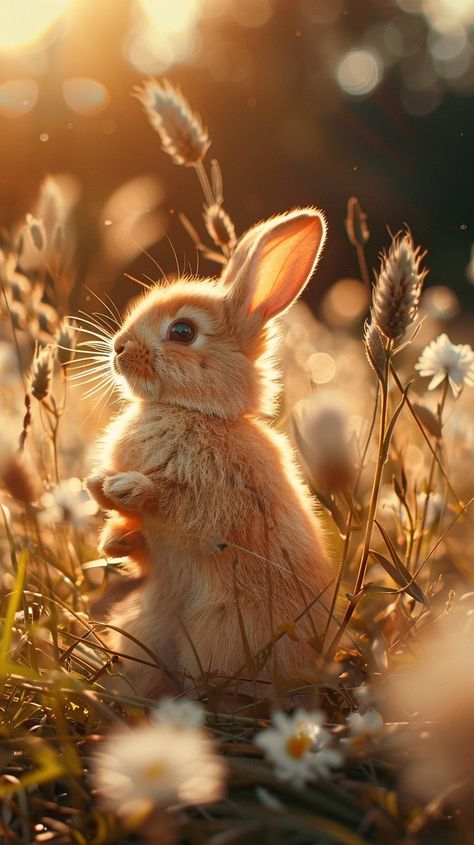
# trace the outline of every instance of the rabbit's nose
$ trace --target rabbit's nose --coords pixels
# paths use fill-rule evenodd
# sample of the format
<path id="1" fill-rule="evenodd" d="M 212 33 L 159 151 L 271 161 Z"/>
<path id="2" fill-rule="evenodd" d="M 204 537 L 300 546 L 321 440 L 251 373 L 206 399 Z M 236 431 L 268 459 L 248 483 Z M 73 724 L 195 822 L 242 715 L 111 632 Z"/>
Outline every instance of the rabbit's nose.
<path id="1" fill-rule="evenodd" d="M 127 343 L 123 338 L 118 337 L 114 342 L 114 351 L 116 355 L 117 356 L 121 355 L 124 351 L 126 347 Z"/>

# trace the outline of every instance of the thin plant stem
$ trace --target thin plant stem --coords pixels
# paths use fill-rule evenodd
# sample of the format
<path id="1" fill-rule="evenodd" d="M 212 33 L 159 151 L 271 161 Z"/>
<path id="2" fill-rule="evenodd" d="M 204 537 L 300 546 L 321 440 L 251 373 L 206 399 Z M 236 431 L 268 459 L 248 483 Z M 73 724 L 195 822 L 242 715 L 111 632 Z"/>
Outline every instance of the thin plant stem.
<path id="1" fill-rule="evenodd" d="M 437 464 L 440 471 L 444 477 L 449 491 L 453 497 L 458 507 L 462 508 L 463 504 L 457 495 L 450 482 L 448 475 L 431 443 L 427 434 L 413 407 L 411 402 L 408 396 L 406 396 L 405 403 L 413 418 Z M 401 393 L 405 393 L 403 385 L 397 373 L 392 360 L 391 367 L 391 374 L 397 387 Z"/>
<path id="2" fill-rule="evenodd" d="M 214 197 L 211 185 L 202 161 L 198 161 L 194 166 L 194 168 L 198 177 L 206 202 L 208 206 L 213 205 L 214 201 Z"/>
<path id="3" fill-rule="evenodd" d="M 332 658 L 352 616 L 360 596 L 359 595 L 363 587 L 366 572 L 375 517 L 384 466 L 386 458 L 385 439 L 387 423 L 390 365 L 392 350 L 392 341 L 388 341 L 386 351 L 384 380 L 382 384 L 382 391 L 379 432 L 378 456 L 376 470 L 374 477 L 361 558 L 352 598 L 350 600 L 339 628 L 330 645 L 326 654 L 327 660 Z"/>
<path id="4" fill-rule="evenodd" d="M 435 447 L 431 462 L 427 486 L 425 501 L 424 501 L 422 513 L 414 558 L 414 566 L 417 568 L 420 556 L 429 504 L 429 500 L 432 492 L 432 488 L 434 477 L 437 462 L 437 454 L 440 443 L 438 438 Z M 443 382 L 442 392 L 438 408 L 438 418 L 441 427 L 442 425 L 442 416 L 447 396 L 448 388 L 449 384 L 447 378 Z"/>
<path id="5" fill-rule="evenodd" d="M 379 397 L 379 392 L 380 388 L 378 378 L 374 406 L 374 410 L 369 431 L 363 452 L 360 459 L 360 464 L 352 494 L 352 502 L 347 515 L 345 535 L 340 565 L 339 566 L 329 612 L 322 641 L 323 647 L 330 626 L 339 592 L 344 570 L 346 564 L 352 532 L 351 528 L 354 511 L 353 503 L 356 499 L 368 449 L 371 441 L 376 419 Z"/>
<path id="6" fill-rule="evenodd" d="M 356 251 L 359 267 L 361 277 L 364 284 L 366 288 L 370 298 L 372 294 L 372 287 L 370 281 L 366 257 L 364 247 L 360 244 L 356 244 Z"/>

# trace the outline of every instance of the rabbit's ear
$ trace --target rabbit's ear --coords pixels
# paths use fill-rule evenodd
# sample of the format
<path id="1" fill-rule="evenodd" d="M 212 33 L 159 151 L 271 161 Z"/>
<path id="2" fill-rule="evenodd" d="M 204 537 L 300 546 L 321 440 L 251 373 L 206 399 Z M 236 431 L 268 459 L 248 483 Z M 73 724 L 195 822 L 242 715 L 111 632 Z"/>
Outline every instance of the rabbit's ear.
<path id="1" fill-rule="evenodd" d="M 257 312 L 264 322 L 285 311 L 295 300 L 304 289 L 317 263 L 326 236 L 326 226 L 323 216 L 317 210 L 309 208 L 278 216 L 255 227 L 247 232 L 240 241 L 226 269 L 224 279 L 231 288 L 232 306 L 239 312 L 249 315 Z"/>

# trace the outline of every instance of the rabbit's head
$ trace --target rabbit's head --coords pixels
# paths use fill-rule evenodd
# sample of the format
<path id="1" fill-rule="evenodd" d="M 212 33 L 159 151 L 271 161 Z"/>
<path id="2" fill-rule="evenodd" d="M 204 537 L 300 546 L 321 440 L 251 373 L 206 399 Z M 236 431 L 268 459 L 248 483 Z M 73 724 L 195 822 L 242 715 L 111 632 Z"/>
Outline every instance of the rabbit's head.
<path id="1" fill-rule="evenodd" d="M 219 280 L 179 280 L 152 288 L 132 307 L 122 329 L 114 336 L 112 363 L 118 378 L 132 394 L 150 402 L 157 401 L 231 419 L 248 412 L 268 412 L 274 378 L 270 358 L 274 347 L 275 321 L 297 298 L 306 285 L 317 263 L 325 237 L 325 222 L 320 212 L 310 208 L 281 215 L 252 227 L 241 239 Z"/>

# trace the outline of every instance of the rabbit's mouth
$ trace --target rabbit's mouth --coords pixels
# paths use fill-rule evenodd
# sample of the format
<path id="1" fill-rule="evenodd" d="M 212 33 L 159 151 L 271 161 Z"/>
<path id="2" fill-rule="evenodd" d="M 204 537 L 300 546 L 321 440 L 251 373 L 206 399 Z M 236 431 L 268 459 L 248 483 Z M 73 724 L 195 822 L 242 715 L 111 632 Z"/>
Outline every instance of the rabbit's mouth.
<path id="1" fill-rule="evenodd" d="M 146 346 L 136 341 L 128 340 L 124 342 L 116 342 L 114 345 L 114 353 L 112 359 L 112 365 L 114 370 L 117 374 L 122 376 L 132 383 L 138 378 L 143 379 L 148 382 L 154 380 L 156 375 L 150 350 Z"/>
<path id="2" fill-rule="evenodd" d="M 146 399 L 150 399 L 156 393 L 157 385 L 156 373 L 151 366 L 138 359 L 130 357 L 125 358 L 114 356 L 113 361 L 113 369 L 116 374 L 127 386 L 132 395 Z"/>

